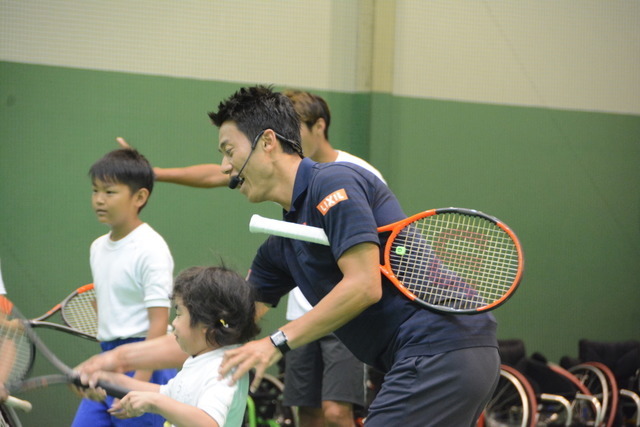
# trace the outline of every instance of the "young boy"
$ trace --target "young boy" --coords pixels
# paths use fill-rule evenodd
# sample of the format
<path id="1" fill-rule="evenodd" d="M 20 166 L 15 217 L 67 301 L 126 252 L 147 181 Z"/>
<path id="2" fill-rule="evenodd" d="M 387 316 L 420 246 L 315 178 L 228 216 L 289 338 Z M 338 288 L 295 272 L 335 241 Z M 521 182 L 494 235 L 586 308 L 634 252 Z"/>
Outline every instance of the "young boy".
<path id="1" fill-rule="evenodd" d="M 103 352 L 123 344 L 157 337 L 167 334 L 174 263 L 169 249 L 163 238 L 139 217 L 140 212 L 146 204 L 153 189 L 154 175 L 152 168 L 144 156 L 132 149 L 119 149 L 107 154 L 93 165 L 89 172 L 93 187 L 92 206 L 99 221 L 109 226 L 111 232 L 96 239 L 91 245 L 90 260 L 98 307 L 98 336 Z M 107 411 L 113 399 L 109 398 L 104 402 L 95 402 L 85 399 L 81 403 L 73 423 L 73 427 L 163 425 L 164 421 L 160 416 L 149 414 L 139 419 L 123 421 L 111 416 Z M 136 379 L 162 385 L 175 376 L 175 369 L 156 371 L 138 371 L 129 373 Z"/>
<path id="2" fill-rule="evenodd" d="M 259 331 L 255 321 L 255 304 L 253 288 L 236 273 L 221 267 L 191 267 L 176 277 L 173 297 L 176 314 L 173 324 L 175 337 L 182 350 L 190 355 L 175 378 L 163 386 L 137 381 L 122 374 L 100 372 L 95 375 L 90 383 L 103 379 L 133 390 L 110 410 L 113 415 L 124 417 L 137 416 L 146 412 L 153 412 L 161 415 L 174 425 L 187 426 L 241 426 L 246 406 L 249 379 L 247 375 L 233 385 L 229 385 L 230 376 L 224 379 L 218 379 L 218 370 L 225 351 L 234 348 L 255 336 Z"/>

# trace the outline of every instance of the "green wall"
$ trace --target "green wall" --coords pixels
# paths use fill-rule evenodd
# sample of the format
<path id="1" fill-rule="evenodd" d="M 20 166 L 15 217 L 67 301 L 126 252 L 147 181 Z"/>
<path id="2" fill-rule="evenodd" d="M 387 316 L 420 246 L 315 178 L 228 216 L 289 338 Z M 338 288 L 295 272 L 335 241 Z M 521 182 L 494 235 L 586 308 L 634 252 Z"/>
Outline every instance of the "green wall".
<path id="1" fill-rule="evenodd" d="M 639 339 L 640 267 L 640 205 L 638 195 L 640 180 L 640 117 L 620 115 L 403 98 L 382 94 L 345 94 L 320 91 L 332 107 L 333 119 L 330 136 L 334 146 L 367 158 L 381 170 L 408 213 L 435 207 L 456 206 L 475 208 L 497 216 L 511 226 L 522 239 L 526 257 L 526 270 L 522 287 L 508 304 L 496 311 L 501 338 L 523 337 L 530 351 L 540 351 L 553 360 L 576 353 L 578 339 Z M 40 314 L 76 287 L 91 281 L 87 250 L 92 240 L 108 230 L 97 222 L 90 206 L 89 166 L 106 152 L 116 148 L 115 136 L 123 136 L 158 166 L 182 166 L 221 160 L 216 148 L 217 132 L 205 115 L 242 84 L 214 82 L 0 62 L 0 255 L 4 280 L 11 296 L 28 316 Z M 249 234 L 247 224 L 252 213 L 278 218 L 281 210 L 274 204 L 249 205 L 238 192 L 187 188 L 159 183 L 142 215 L 169 243 L 176 262 L 176 272 L 191 265 L 223 262 L 245 272 L 262 237 Z M 62 420 L 56 425 L 67 426 L 78 402 L 62 387 L 26 395 L 34 404 L 34 412 L 23 417 L 25 425 L 51 425 L 51 419 Z M 72 366 L 97 351 L 96 345 L 47 331 L 43 337 Z M 268 315 L 262 329 L 268 333 L 283 320 L 283 304 Z"/>

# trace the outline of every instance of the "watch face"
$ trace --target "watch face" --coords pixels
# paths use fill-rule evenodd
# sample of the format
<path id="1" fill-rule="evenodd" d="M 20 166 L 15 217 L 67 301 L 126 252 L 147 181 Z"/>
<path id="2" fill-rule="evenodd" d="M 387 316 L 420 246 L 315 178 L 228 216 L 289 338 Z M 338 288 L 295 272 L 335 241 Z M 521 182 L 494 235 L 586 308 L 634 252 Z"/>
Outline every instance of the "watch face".
<path id="1" fill-rule="evenodd" d="M 275 347 L 283 354 L 289 351 L 290 349 L 287 343 L 287 338 L 283 331 L 278 330 L 278 331 L 271 335 L 270 338 Z"/>
<path id="2" fill-rule="evenodd" d="M 274 345 L 277 346 L 277 347 L 285 343 L 286 343 L 287 339 L 282 331 L 278 331 L 271 336 Z"/>

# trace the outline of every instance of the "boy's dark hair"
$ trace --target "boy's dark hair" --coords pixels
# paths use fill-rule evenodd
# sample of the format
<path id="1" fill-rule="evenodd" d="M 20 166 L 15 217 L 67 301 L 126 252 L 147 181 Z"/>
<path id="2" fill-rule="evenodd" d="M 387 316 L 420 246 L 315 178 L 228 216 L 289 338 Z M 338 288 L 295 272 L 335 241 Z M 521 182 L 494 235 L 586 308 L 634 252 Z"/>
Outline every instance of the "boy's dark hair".
<path id="1" fill-rule="evenodd" d="M 135 149 L 129 148 L 112 151 L 108 153 L 92 165 L 89 171 L 89 175 L 93 184 L 97 180 L 109 183 L 117 183 L 127 185 L 133 194 L 142 188 L 146 188 L 150 195 L 153 189 L 155 177 L 153 169 L 147 159 Z M 143 205 L 140 210 L 145 206 Z"/>
<path id="2" fill-rule="evenodd" d="M 297 114 L 289 98 L 281 93 L 273 91 L 271 87 L 259 85 L 247 88 L 242 88 L 218 105 L 218 112 L 210 112 L 209 116 L 216 127 L 220 127 L 224 122 L 233 121 L 241 132 L 251 141 L 263 130 L 271 129 L 288 140 L 283 140 L 279 136 L 280 145 L 285 153 L 302 155 L 300 128 L 300 122 Z"/>
<path id="3" fill-rule="evenodd" d="M 284 90 L 283 92 L 292 102 L 301 122 L 305 124 L 310 129 L 321 117 L 325 122 L 324 136 L 328 141 L 328 132 L 331 121 L 331 115 L 329 107 L 325 100 L 320 96 L 304 91 L 292 89 Z"/>
<path id="4" fill-rule="evenodd" d="M 196 326 L 199 322 L 207 327 L 206 338 L 209 344 L 223 346 L 247 342 L 261 331 L 255 322 L 255 292 L 253 287 L 237 273 L 224 267 L 191 267 L 181 272 L 175 280 L 172 298 L 180 297 L 190 316 L 190 326 Z"/>

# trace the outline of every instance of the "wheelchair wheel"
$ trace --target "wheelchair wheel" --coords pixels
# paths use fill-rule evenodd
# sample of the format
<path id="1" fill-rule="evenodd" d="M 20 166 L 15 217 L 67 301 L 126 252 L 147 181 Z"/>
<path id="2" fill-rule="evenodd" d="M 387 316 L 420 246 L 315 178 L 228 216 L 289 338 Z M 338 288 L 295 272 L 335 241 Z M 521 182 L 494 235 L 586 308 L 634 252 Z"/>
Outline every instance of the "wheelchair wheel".
<path id="1" fill-rule="evenodd" d="M 613 374 L 609 368 L 602 364 L 597 362 L 585 362 L 572 367 L 568 370 L 579 379 L 600 402 L 601 406 L 601 416 L 596 425 L 600 426 L 613 427 L 618 406 L 618 390 L 617 383 Z"/>
<path id="2" fill-rule="evenodd" d="M 284 406 L 282 402 L 284 386 L 282 382 L 272 375 L 265 374 L 257 390 L 249 393 L 249 399 L 243 427 L 257 427 L 296 426 L 295 417 L 291 408 Z"/>
<path id="3" fill-rule="evenodd" d="M 518 370 L 506 365 L 501 365 L 500 376 L 499 382 L 496 389 L 483 414 L 482 424 L 487 427 L 535 427 L 537 418 L 537 402 L 533 388 L 527 379 Z"/>

